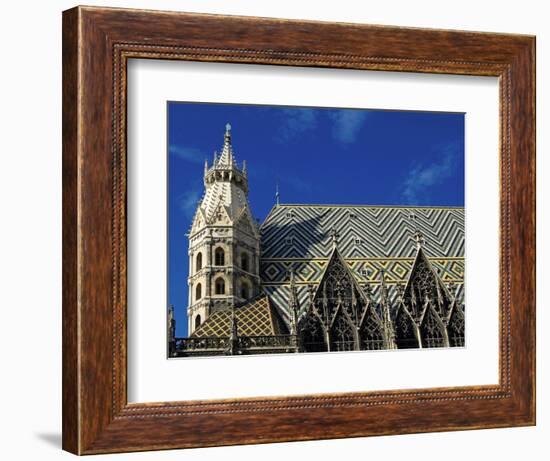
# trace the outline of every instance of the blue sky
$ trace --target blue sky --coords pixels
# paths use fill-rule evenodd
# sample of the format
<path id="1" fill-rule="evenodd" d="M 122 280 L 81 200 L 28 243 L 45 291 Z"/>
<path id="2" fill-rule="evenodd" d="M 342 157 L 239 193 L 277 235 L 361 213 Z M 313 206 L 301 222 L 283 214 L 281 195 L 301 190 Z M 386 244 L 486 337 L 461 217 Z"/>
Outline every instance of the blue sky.
<path id="1" fill-rule="evenodd" d="M 281 203 L 464 206 L 464 114 L 405 111 L 396 111 L 189 103 L 168 102 L 168 140 L 169 174 L 168 196 L 169 234 L 168 303 L 175 305 L 177 336 L 187 336 L 187 287 L 188 265 L 186 234 L 190 227 L 193 215 L 203 191 L 203 171 L 205 158 L 211 164 L 214 150 L 221 151 L 226 122 L 232 125 L 232 143 L 238 163 L 246 159 L 249 178 L 249 199 L 253 213 L 262 223 L 275 202 L 275 189 L 278 181 Z"/>

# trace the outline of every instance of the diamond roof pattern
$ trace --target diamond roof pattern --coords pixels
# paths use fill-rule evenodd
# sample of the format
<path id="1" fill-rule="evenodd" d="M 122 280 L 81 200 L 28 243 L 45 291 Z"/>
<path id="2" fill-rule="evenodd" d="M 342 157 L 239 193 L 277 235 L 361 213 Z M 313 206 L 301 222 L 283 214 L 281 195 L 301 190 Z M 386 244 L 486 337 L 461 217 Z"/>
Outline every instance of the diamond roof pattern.
<path id="1" fill-rule="evenodd" d="M 289 318 L 288 306 L 290 298 L 289 269 L 293 268 L 295 272 L 300 311 L 304 311 L 309 306 L 307 284 L 317 285 L 324 271 L 332 246 L 331 230 L 336 230 L 338 234 L 338 249 L 360 284 L 369 283 L 377 300 L 382 268 L 384 270 L 392 303 L 396 295 L 395 283 L 406 283 L 416 252 L 415 231 L 420 231 L 424 240 L 424 250 L 443 281 L 455 283 L 458 287 L 459 296 L 463 296 L 464 268 L 464 207 L 422 207 L 330 205 L 278 205 L 273 208 L 261 227 L 261 263 L 260 273 L 264 290 L 283 317 Z"/>
<path id="2" fill-rule="evenodd" d="M 249 303 L 241 307 L 235 308 L 235 313 L 237 321 L 237 331 L 239 336 L 268 336 L 281 334 L 285 328 L 282 325 L 282 321 L 271 305 L 270 301 L 266 295 L 262 295 Z M 230 336 L 231 326 L 231 310 L 226 310 L 218 311 L 209 316 L 205 322 L 190 336 L 194 337 L 226 337 Z"/>

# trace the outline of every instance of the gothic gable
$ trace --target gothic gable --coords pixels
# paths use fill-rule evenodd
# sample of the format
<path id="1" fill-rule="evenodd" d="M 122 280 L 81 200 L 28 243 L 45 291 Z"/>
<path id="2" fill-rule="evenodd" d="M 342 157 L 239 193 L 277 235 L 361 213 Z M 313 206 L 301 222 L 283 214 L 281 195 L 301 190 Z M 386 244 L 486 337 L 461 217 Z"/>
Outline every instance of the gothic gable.
<path id="1" fill-rule="evenodd" d="M 228 208 L 224 204 L 221 198 L 220 201 L 216 207 L 212 211 L 208 219 L 207 223 L 210 225 L 231 225 L 232 221 L 230 213 Z"/>
<path id="2" fill-rule="evenodd" d="M 376 312 L 369 306 L 363 319 L 360 326 L 359 333 L 361 344 L 363 350 L 378 350 L 386 348 L 386 344 L 383 325 Z"/>
<path id="3" fill-rule="evenodd" d="M 395 338 L 396 344 L 399 349 L 418 348 L 419 344 L 418 332 L 416 324 L 405 305 L 401 302 L 399 302 L 395 319 Z"/>
<path id="4" fill-rule="evenodd" d="M 204 210 L 201 206 L 199 206 L 195 213 L 190 233 L 193 234 L 198 231 L 202 229 L 205 225 L 206 227 L 207 221 L 206 216 Z"/>
<path id="5" fill-rule="evenodd" d="M 448 333 L 450 346 L 455 347 L 462 347 L 466 344 L 464 343 L 465 333 L 465 317 L 464 312 L 462 307 L 455 302 L 452 307 L 448 323 Z"/>
<path id="6" fill-rule="evenodd" d="M 334 321 L 339 309 L 343 310 L 347 318 L 357 326 L 367 304 L 364 296 L 348 265 L 341 256 L 336 248 L 333 251 L 313 298 L 313 306 L 318 312 L 321 318 L 326 325 L 331 325 Z"/>
<path id="7" fill-rule="evenodd" d="M 252 217 L 250 210 L 248 206 L 244 206 L 240 213 L 235 221 L 235 227 L 239 230 L 244 232 L 257 238 L 259 238 L 259 234 L 255 223 Z"/>
<path id="8" fill-rule="evenodd" d="M 439 314 L 428 300 L 420 328 L 420 332 L 422 347 L 426 347 L 430 348 L 437 347 L 448 347 L 449 345 L 445 326 Z"/>
<path id="9" fill-rule="evenodd" d="M 403 296 L 403 301 L 411 316 L 417 324 L 421 323 L 428 305 L 431 305 L 438 315 L 442 318 L 446 318 L 448 315 L 453 302 L 451 295 L 430 263 L 424 252 L 423 247 L 419 245 L 416 256 L 407 281 Z"/>
<path id="10" fill-rule="evenodd" d="M 312 352 L 323 352 L 327 351 L 326 336 L 326 329 L 317 313 L 310 309 L 304 316 L 302 316 L 298 324 L 298 331 L 300 332 L 302 347 L 305 351 Z"/>

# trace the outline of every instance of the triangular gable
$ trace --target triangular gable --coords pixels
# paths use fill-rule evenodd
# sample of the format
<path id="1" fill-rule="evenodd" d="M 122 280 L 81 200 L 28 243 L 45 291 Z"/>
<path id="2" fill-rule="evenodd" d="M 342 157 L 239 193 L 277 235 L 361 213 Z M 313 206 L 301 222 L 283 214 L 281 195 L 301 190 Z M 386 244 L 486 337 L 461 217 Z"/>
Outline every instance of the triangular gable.
<path id="1" fill-rule="evenodd" d="M 341 255 L 336 246 L 332 251 L 330 255 L 327 263 L 323 270 L 322 274 L 317 287 L 314 294 L 313 299 L 316 300 L 320 295 L 320 291 L 327 278 L 330 274 L 330 272 L 336 265 L 340 265 L 345 272 L 347 277 L 351 280 L 352 285 L 364 301 L 367 302 L 368 301 L 357 281 L 351 269 L 345 260 Z"/>
<path id="2" fill-rule="evenodd" d="M 318 309 L 319 303 L 324 296 L 325 286 L 329 277 L 333 277 L 348 280 L 351 286 L 351 297 L 357 300 L 351 303 L 355 305 L 360 304 L 361 309 L 368 307 L 369 301 L 361 288 L 354 275 L 352 270 L 341 255 L 336 246 L 332 252 L 324 269 L 319 282 L 312 299 L 314 306 L 309 306 L 310 309 L 314 308 Z M 363 310 L 359 311 L 355 310 L 354 311 L 358 318 L 350 318 L 350 314 L 344 308 L 343 313 L 348 321 L 352 325 L 359 325 L 363 317 Z M 332 326 L 334 321 L 337 317 L 342 306 L 333 306 L 337 308 L 331 312 L 326 312 L 327 318 L 323 320 L 328 325 Z"/>
<path id="3" fill-rule="evenodd" d="M 360 328 L 365 323 L 368 316 L 373 316 L 373 317 L 377 324 L 379 324 L 381 328 L 382 326 L 382 320 L 374 307 L 374 303 L 369 300 L 368 300 L 365 308 L 360 318 L 359 324 Z"/>
<path id="4" fill-rule="evenodd" d="M 403 297 L 406 304 L 409 304 L 412 311 L 410 313 L 417 324 L 421 323 L 426 305 L 425 299 L 428 289 L 428 283 L 430 286 L 430 299 L 434 298 L 444 305 L 445 312 L 437 313 L 445 317 L 452 304 L 453 299 L 447 288 L 430 262 L 421 245 L 417 250 L 416 256 L 408 275 Z"/>
<path id="5" fill-rule="evenodd" d="M 462 307 L 455 301 L 450 311 L 447 326 L 448 333 L 450 345 L 455 347 L 460 346 L 460 347 L 464 346 L 465 319 L 465 315 Z"/>
<path id="6" fill-rule="evenodd" d="M 207 222 L 207 218 L 204 210 L 202 206 L 199 206 L 196 211 L 193 220 L 190 232 L 190 234 L 192 234 L 199 230 L 204 226 L 205 226 Z"/>
<path id="7" fill-rule="evenodd" d="M 236 226 L 241 230 L 250 234 L 255 237 L 259 237 L 258 230 L 256 224 L 253 219 L 249 208 L 246 204 L 240 212 L 235 221 Z"/>
<path id="8" fill-rule="evenodd" d="M 208 224 L 217 224 L 222 223 L 231 224 L 232 219 L 231 216 L 230 211 L 224 203 L 223 198 L 220 198 L 216 207 L 214 207 L 207 221 Z"/>

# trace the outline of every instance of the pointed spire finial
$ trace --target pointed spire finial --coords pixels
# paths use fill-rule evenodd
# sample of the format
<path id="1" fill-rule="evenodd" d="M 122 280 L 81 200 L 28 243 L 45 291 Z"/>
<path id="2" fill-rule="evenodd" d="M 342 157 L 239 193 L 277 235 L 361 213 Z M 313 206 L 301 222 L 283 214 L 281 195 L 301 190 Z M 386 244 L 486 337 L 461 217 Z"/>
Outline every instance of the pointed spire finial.
<path id="1" fill-rule="evenodd" d="M 220 163 L 227 167 L 234 167 L 234 160 L 233 153 L 231 145 L 231 126 L 228 122 L 226 125 L 226 129 L 224 137 L 224 145 L 220 159 Z"/>
<path id="2" fill-rule="evenodd" d="M 276 184 L 276 191 L 275 195 L 276 201 L 276 205 L 279 206 L 280 204 L 279 186 L 279 183 L 277 179 Z"/>
<path id="3" fill-rule="evenodd" d="M 176 322 L 174 314 L 174 307 L 171 303 L 168 310 L 168 331 L 169 351 L 171 356 L 175 350 L 175 338 Z"/>
<path id="4" fill-rule="evenodd" d="M 396 290 L 398 301 L 402 301 L 403 299 L 404 292 L 404 288 L 402 284 L 400 283 L 399 282 L 396 286 Z"/>
<path id="5" fill-rule="evenodd" d="M 411 211 L 409 215 L 410 220 L 411 219 L 414 231 L 413 236 L 416 242 L 417 248 L 421 248 L 422 247 L 424 243 L 424 239 L 422 234 L 419 229 L 417 223 L 417 218 L 413 211 Z"/>
<path id="6" fill-rule="evenodd" d="M 339 234 L 336 228 L 332 228 L 331 232 L 330 233 L 332 240 L 332 244 L 333 248 L 336 248 L 338 246 L 339 240 Z"/>
<path id="7" fill-rule="evenodd" d="M 205 159 L 204 166 L 204 173 L 205 177 L 208 171 L 208 163 L 207 159 Z"/>
<path id="8" fill-rule="evenodd" d="M 230 324 L 230 328 L 228 346 L 225 352 L 230 355 L 237 355 L 241 353 L 239 349 L 238 328 L 238 323 L 234 305 L 232 305 L 231 308 Z"/>
<path id="9" fill-rule="evenodd" d="M 383 304 L 385 304 L 387 300 L 387 296 L 386 275 L 386 269 L 382 267 L 380 269 L 381 289 L 381 299 Z"/>
<path id="10" fill-rule="evenodd" d="M 448 284 L 448 290 L 453 299 L 457 298 L 456 297 L 456 288 L 457 288 L 455 283 L 452 281 L 451 280 Z"/>
<path id="11" fill-rule="evenodd" d="M 424 243 L 424 239 L 422 234 L 421 232 L 417 230 L 414 235 L 414 236 L 416 243 L 418 249 L 422 248 Z"/>
<path id="12" fill-rule="evenodd" d="M 233 304 L 231 307 L 231 336 L 235 338 L 238 336 L 238 329 L 237 318 L 235 312 L 235 307 Z"/>
<path id="13" fill-rule="evenodd" d="M 226 129 L 224 138 L 226 143 L 230 143 L 231 137 L 231 126 L 228 122 L 225 127 Z"/>
<path id="14" fill-rule="evenodd" d="M 295 282 L 295 274 L 294 267 L 291 265 L 288 270 L 290 283 L 292 286 Z"/>
<path id="15" fill-rule="evenodd" d="M 299 308 L 299 302 L 297 293 L 296 289 L 295 274 L 294 268 L 291 264 L 288 270 L 289 274 L 290 288 L 290 297 L 291 319 L 291 335 L 296 335 L 297 333 L 298 314 Z"/>
<path id="16" fill-rule="evenodd" d="M 385 280 L 386 270 L 383 266 L 380 269 L 381 280 L 380 295 L 380 301 L 382 305 L 383 318 L 382 321 L 383 327 L 385 331 L 385 338 L 386 348 L 391 349 L 396 349 L 395 340 L 395 333 L 393 325 L 391 319 L 389 297 L 388 288 L 386 284 L 386 278 Z"/>

